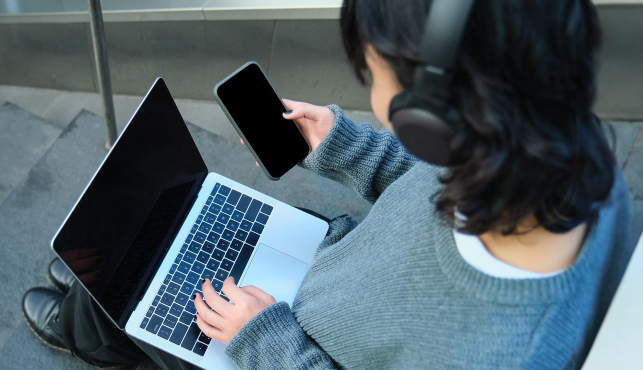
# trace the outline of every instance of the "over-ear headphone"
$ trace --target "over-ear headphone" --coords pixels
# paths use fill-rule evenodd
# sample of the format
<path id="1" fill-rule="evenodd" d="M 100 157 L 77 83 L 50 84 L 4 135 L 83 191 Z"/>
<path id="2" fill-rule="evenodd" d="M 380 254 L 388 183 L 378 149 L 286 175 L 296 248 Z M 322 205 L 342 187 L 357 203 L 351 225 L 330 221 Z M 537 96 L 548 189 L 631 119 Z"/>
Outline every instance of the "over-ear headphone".
<path id="1" fill-rule="evenodd" d="M 420 57 L 420 62 L 416 69 L 412 88 L 394 97 L 390 104 L 389 119 L 399 140 L 409 152 L 423 160 L 438 165 L 449 165 L 451 158 L 450 143 L 456 133 L 465 127 L 460 112 L 448 102 L 456 59 L 460 50 L 462 40 L 475 0 L 433 0 L 426 22 Z"/>

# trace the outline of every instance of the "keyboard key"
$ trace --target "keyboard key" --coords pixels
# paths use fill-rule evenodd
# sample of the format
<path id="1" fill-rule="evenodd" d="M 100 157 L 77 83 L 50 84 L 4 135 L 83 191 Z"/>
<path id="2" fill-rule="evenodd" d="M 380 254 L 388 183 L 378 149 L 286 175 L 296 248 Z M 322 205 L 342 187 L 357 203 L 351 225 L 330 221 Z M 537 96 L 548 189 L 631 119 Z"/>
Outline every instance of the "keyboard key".
<path id="1" fill-rule="evenodd" d="M 254 221 L 262 205 L 262 204 L 259 200 L 254 199 L 251 203 L 244 217 L 244 219 L 246 219 L 250 221 Z"/>
<path id="2" fill-rule="evenodd" d="M 207 262 L 209 258 L 209 254 L 204 251 L 201 251 L 198 255 L 196 259 L 198 261 L 202 263 L 207 263 Z"/>
<path id="3" fill-rule="evenodd" d="M 226 214 L 230 215 L 232 214 L 234 210 L 234 206 L 228 203 L 227 203 L 223 205 L 222 212 Z"/>
<path id="4" fill-rule="evenodd" d="M 190 264 L 182 260 L 178 267 L 178 271 L 185 274 L 189 273 L 190 269 Z"/>
<path id="5" fill-rule="evenodd" d="M 176 270 L 178 266 L 178 264 L 174 263 L 176 264 L 173 264 L 169 272 L 171 274 L 173 274 Z"/>
<path id="6" fill-rule="evenodd" d="M 171 333 L 171 329 L 166 326 L 162 326 L 159 331 L 157 335 L 164 339 L 168 339 L 169 338 Z"/>
<path id="7" fill-rule="evenodd" d="M 180 287 L 181 286 L 177 284 L 172 282 L 167 286 L 166 292 L 172 294 L 172 295 L 176 295 L 178 292 Z"/>
<path id="8" fill-rule="evenodd" d="M 178 320 L 179 319 L 171 314 L 168 314 L 166 318 L 165 317 L 164 325 L 166 325 L 171 328 L 172 328 L 177 324 Z"/>
<path id="9" fill-rule="evenodd" d="M 165 278 L 163 284 L 167 284 L 166 285 L 171 281 L 171 274 L 168 274 Z"/>
<path id="10" fill-rule="evenodd" d="M 201 247 L 201 245 L 195 241 L 193 241 L 190 245 L 188 249 L 188 251 L 189 251 L 196 254 L 197 253 L 200 251 Z"/>
<path id="11" fill-rule="evenodd" d="M 259 234 L 261 234 L 265 226 L 260 223 L 255 223 L 252 228 L 251 230 Z"/>
<path id="12" fill-rule="evenodd" d="M 169 307 L 161 303 L 160 302 L 155 311 L 155 314 L 161 316 L 159 317 L 164 317 L 166 316 L 169 310 Z"/>
<path id="13" fill-rule="evenodd" d="M 205 215 L 204 220 L 204 221 L 212 225 L 215 221 L 216 219 L 216 215 L 210 212 L 209 212 Z"/>
<path id="14" fill-rule="evenodd" d="M 216 292 L 220 292 L 222 288 L 223 282 L 215 279 L 216 280 L 212 280 L 211 283 Z"/>
<path id="15" fill-rule="evenodd" d="M 215 247 L 215 244 L 214 244 L 210 242 L 206 241 L 203 246 L 202 249 L 202 251 L 208 254 L 208 256 L 211 254 Z"/>
<path id="16" fill-rule="evenodd" d="M 169 314 L 179 317 L 180 316 L 182 311 L 183 311 L 183 307 L 175 303 L 172 306 L 170 309 Z"/>
<path id="17" fill-rule="evenodd" d="M 205 215 L 206 211 L 207 213 L 208 207 L 209 206 L 205 205 L 204 206 L 200 212 L 201 217 L 202 216 Z M 200 223 L 201 222 L 200 220 L 196 223 Z"/>
<path id="18" fill-rule="evenodd" d="M 193 315 L 192 315 L 188 312 L 184 311 L 181 316 L 179 320 L 180 322 L 185 324 L 187 325 L 191 323 L 192 321 Z"/>
<path id="19" fill-rule="evenodd" d="M 179 293 L 175 300 L 175 302 L 181 306 L 183 306 L 187 303 L 188 299 L 188 296 L 182 293 Z"/>
<path id="20" fill-rule="evenodd" d="M 244 242 L 248 235 L 248 232 L 241 229 L 239 229 L 235 235 L 235 238 Z"/>
<path id="21" fill-rule="evenodd" d="M 267 204 L 264 204 L 262 208 L 261 207 L 261 212 L 266 213 L 264 214 L 270 215 L 273 209 L 273 207 Z"/>
<path id="22" fill-rule="evenodd" d="M 188 242 L 187 244 L 186 242 L 182 247 L 180 251 L 180 254 L 182 254 L 186 251 L 189 246 Z"/>
<path id="23" fill-rule="evenodd" d="M 243 213 L 237 210 L 235 210 L 232 215 L 231 218 L 233 220 L 238 221 L 236 222 L 241 222 L 243 218 Z"/>
<path id="24" fill-rule="evenodd" d="M 245 231 L 250 231 L 251 225 L 252 227 L 252 222 L 251 222 L 247 220 L 243 220 L 241 223 L 240 228 L 241 229 Z"/>
<path id="25" fill-rule="evenodd" d="M 202 214 L 198 216 L 195 222 L 195 224 L 199 224 L 201 223 L 203 219 L 203 216 L 205 213 L 202 209 L 201 213 Z"/>
<path id="26" fill-rule="evenodd" d="M 192 226 L 190 233 L 195 233 L 197 231 L 198 227 L 199 226 L 195 224 L 195 225 Z"/>
<path id="27" fill-rule="evenodd" d="M 150 318 L 153 313 L 154 309 L 154 308 L 155 307 L 149 307 L 148 312 L 147 310 L 146 317 Z"/>
<path id="28" fill-rule="evenodd" d="M 221 238 L 217 244 L 217 248 L 223 250 L 223 251 L 227 250 L 228 246 L 229 246 L 230 242 L 222 239 Z"/>
<path id="29" fill-rule="evenodd" d="M 231 242 L 230 247 L 230 248 L 236 250 L 234 251 L 239 251 L 242 247 L 243 246 L 243 242 L 237 239 L 235 239 Z"/>
<path id="30" fill-rule="evenodd" d="M 227 199 L 227 202 L 233 205 L 233 206 L 237 204 L 238 200 L 240 199 L 241 193 L 233 189 Z"/>
<path id="31" fill-rule="evenodd" d="M 182 341 L 185 334 L 188 329 L 188 326 L 183 324 L 179 323 L 174 330 L 171 335 L 169 339 L 172 343 L 174 343 L 178 345 L 180 345 L 181 341 Z"/>
<path id="32" fill-rule="evenodd" d="M 200 274 L 202 273 L 205 266 L 204 264 L 196 261 L 192 267 L 192 271 L 198 274 Z M 207 256 L 208 258 L 210 257 L 208 256 Z M 207 259 L 206 260 L 207 262 Z"/>
<path id="33" fill-rule="evenodd" d="M 250 232 L 250 233 L 246 240 L 246 243 L 251 245 L 254 246 L 256 245 L 259 238 L 259 234 L 252 232 Z"/>
<path id="34" fill-rule="evenodd" d="M 216 217 L 219 213 L 221 210 L 222 206 L 217 204 L 214 204 L 214 203 L 210 206 L 209 211 L 209 212 L 213 214 Z"/>
<path id="35" fill-rule="evenodd" d="M 188 275 L 186 279 L 187 282 L 192 284 L 196 284 L 198 281 L 200 272 L 196 273 L 198 272 L 191 271 Z"/>
<path id="36" fill-rule="evenodd" d="M 214 259 L 211 259 L 208 261 L 207 268 L 213 271 L 215 271 L 217 270 L 219 266 L 219 262 L 218 261 Z"/>
<path id="37" fill-rule="evenodd" d="M 228 250 L 225 257 L 233 261 L 236 260 L 237 256 L 238 256 L 238 252 L 233 250 L 234 249 L 228 249 Z"/>
<path id="38" fill-rule="evenodd" d="M 187 251 L 183 257 L 183 260 L 190 264 L 192 264 L 196 258 L 196 254 L 192 253 L 188 251 Z"/>
<path id="39" fill-rule="evenodd" d="M 209 196 L 206 202 L 206 205 L 210 205 L 212 202 L 214 197 L 213 196 Z"/>
<path id="40" fill-rule="evenodd" d="M 182 284 L 184 280 L 186 275 L 179 272 L 176 272 L 171 280 L 177 284 L 181 285 Z"/>
<path id="41" fill-rule="evenodd" d="M 194 237 L 193 240 L 196 241 L 201 244 L 205 241 L 207 235 L 201 232 L 197 232 Z"/>
<path id="42" fill-rule="evenodd" d="M 226 197 L 220 194 L 217 194 L 214 199 L 214 203 L 215 203 L 219 205 L 223 205 L 225 203 Z"/>
<path id="43" fill-rule="evenodd" d="M 189 234 L 185 241 L 186 243 L 190 243 L 192 240 L 194 236 L 194 234 Z"/>
<path id="44" fill-rule="evenodd" d="M 203 333 L 201 333 L 198 339 L 198 341 L 202 342 L 206 344 L 210 344 L 211 338 L 206 335 Z"/>
<path id="45" fill-rule="evenodd" d="M 232 231 L 228 229 L 225 229 L 222 235 L 222 239 L 229 241 L 234 237 L 235 233 Z"/>
<path id="46" fill-rule="evenodd" d="M 194 300 L 192 297 L 187 303 L 185 309 L 186 311 L 193 315 L 197 312 L 194 304 Z"/>
<path id="47" fill-rule="evenodd" d="M 201 276 L 202 279 L 208 279 L 212 280 L 212 279 L 214 276 L 214 271 L 209 269 L 205 269 L 202 275 Z"/>
<path id="48" fill-rule="evenodd" d="M 221 268 L 218 268 L 220 269 L 216 272 L 215 277 L 217 279 L 223 281 L 227 278 L 228 274 L 228 271 L 226 271 Z"/>
<path id="49" fill-rule="evenodd" d="M 246 195 L 242 195 L 240 200 L 236 208 L 241 212 L 246 212 L 250 203 L 252 199 L 252 198 Z"/>
<path id="50" fill-rule="evenodd" d="M 218 193 L 224 195 L 224 196 L 228 196 L 231 190 L 230 188 L 224 185 L 221 185 L 221 186 Z"/>
<path id="51" fill-rule="evenodd" d="M 268 217 L 267 215 L 263 213 L 259 213 L 256 219 L 256 222 L 260 222 L 260 223 L 265 225 L 268 219 Z"/>
<path id="52" fill-rule="evenodd" d="M 152 306 L 156 306 L 160 301 L 161 297 L 160 295 L 157 295 L 154 299 L 152 303 Z"/>
<path id="53" fill-rule="evenodd" d="M 217 248 L 213 253 L 212 256 L 212 258 L 218 261 L 221 261 L 225 253 L 224 251 Z"/>
<path id="54" fill-rule="evenodd" d="M 239 255 L 231 272 L 230 271 L 230 276 L 234 277 L 236 285 L 238 283 L 243 272 L 253 252 L 254 248 L 247 244 L 245 244 Z"/>
<path id="55" fill-rule="evenodd" d="M 234 232 L 238 229 L 239 225 L 239 222 L 237 222 L 231 219 L 228 223 L 226 227 L 227 227 L 227 229 L 231 230 Z"/>
<path id="56" fill-rule="evenodd" d="M 219 237 L 222 236 L 218 234 L 213 231 L 208 236 L 208 241 L 203 244 L 205 250 L 205 244 L 207 243 L 216 245 L 219 240 Z M 210 253 L 212 253 L 211 251 Z"/>
<path id="57" fill-rule="evenodd" d="M 198 230 L 206 235 L 209 233 L 212 226 L 211 224 L 204 222 L 199 226 L 199 228 Z"/>
<path id="58" fill-rule="evenodd" d="M 221 234 L 223 231 L 225 226 L 224 225 L 224 224 L 218 222 L 216 223 L 215 223 L 212 229 L 212 231 L 216 232 L 217 234 Z"/>
<path id="59" fill-rule="evenodd" d="M 195 346 L 194 344 L 193 352 L 200 356 L 203 356 L 205 353 L 207 349 L 207 345 L 203 343 L 199 342 L 196 342 Z"/>
<path id="60" fill-rule="evenodd" d="M 162 324 L 163 320 L 162 318 L 156 315 L 154 315 L 149 321 L 147 325 L 146 330 L 154 334 L 156 334 L 160 328 Z"/>
<path id="61" fill-rule="evenodd" d="M 164 305 L 170 306 L 174 300 L 174 296 L 168 293 L 165 293 L 163 296 L 162 300 L 161 298 L 161 303 L 166 304 Z"/>
<path id="62" fill-rule="evenodd" d="M 189 350 L 192 350 L 198 337 L 200 333 L 201 332 L 196 323 L 192 323 L 189 328 L 182 343 L 181 342 L 181 346 Z"/>
<path id="63" fill-rule="evenodd" d="M 211 194 L 213 196 L 217 193 L 220 187 L 220 184 L 218 183 L 216 183 Z"/>
<path id="64" fill-rule="evenodd" d="M 180 253 L 175 259 L 174 263 L 179 263 L 182 257 L 182 256 Z"/>
<path id="65" fill-rule="evenodd" d="M 149 318 L 147 317 L 145 318 L 144 318 L 140 326 L 140 328 L 145 329 L 149 321 Z"/>
<path id="66" fill-rule="evenodd" d="M 157 293 L 158 295 L 162 295 L 164 293 L 167 286 L 166 285 L 162 285 L 159 289 L 159 291 Z"/>
<path id="67" fill-rule="evenodd" d="M 225 224 L 227 223 L 229 219 L 229 215 L 228 215 L 224 213 L 220 213 L 217 219 L 217 221 L 223 224 Z"/>
<path id="68" fill-rule="evenodd" d="M 221 262 L 220 268 L 221 268 L 227 271 L 230 271 L 234 263 L 233 261 L 226 258 Z"/>
<path id="69" fill-rule="evenodd" d="M 194 288 L 194 285 L 187 282 L 183 284 L 183 285 L 181 288 L 181 292 L 189 296 L 190 296 Z"/>

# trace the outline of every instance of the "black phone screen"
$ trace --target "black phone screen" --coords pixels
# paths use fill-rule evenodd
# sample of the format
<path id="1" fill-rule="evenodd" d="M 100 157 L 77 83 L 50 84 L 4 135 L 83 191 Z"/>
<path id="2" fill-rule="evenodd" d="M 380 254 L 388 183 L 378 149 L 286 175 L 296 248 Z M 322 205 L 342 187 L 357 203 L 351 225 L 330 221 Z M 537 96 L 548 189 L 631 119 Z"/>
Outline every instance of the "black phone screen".
<path id="1" fill-rule="evenodd" d="M 247 142 L 253 149 L 270 176 L 276 178 L 280 177 L 306 157 L 310 149 L 307 142 L 294 121 L 285 119 L 282 115 L 286 110 L 283 104 L 258 64 L 251 63 L 218 87 L 216 93 L 241 132 L 245 137 Z"/>

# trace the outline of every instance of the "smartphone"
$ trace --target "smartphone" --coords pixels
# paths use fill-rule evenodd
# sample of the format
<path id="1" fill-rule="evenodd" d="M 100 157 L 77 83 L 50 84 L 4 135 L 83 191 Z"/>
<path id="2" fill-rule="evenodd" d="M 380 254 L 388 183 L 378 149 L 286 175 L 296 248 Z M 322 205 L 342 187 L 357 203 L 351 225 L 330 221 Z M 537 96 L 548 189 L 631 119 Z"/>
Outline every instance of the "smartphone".
<path id="1" fill-rule="evenodd" d="M 281 99 L 273 88 L 266 75 L 258 63 L 252 61 L 245 64 L 216 85 L 214 89 L 214 94 L 222 109 L 245 143 L 268 178 L 272 180 L 277 180 L 293 167 L 307 156 L 311 149 L 309 144 L 296 123 L 292 120 L 285 119 L 282 114 L 287 110 Z"/>

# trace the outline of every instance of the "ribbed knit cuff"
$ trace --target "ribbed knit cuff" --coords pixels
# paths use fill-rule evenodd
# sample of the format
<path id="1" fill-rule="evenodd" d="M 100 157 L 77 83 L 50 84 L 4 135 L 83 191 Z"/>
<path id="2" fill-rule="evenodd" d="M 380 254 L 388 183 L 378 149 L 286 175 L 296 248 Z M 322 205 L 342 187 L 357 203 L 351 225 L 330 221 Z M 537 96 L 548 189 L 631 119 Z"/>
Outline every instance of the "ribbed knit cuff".
<path id="1" fill-rule="evenodd" d="M 286 302 L 278 302 L 266 308 L 248 322 L 232 339 L 228 344 L 225 351 L 226 355 L 236 363 L 241 369 L 282 368 L 304 368 L 313 363 L 331 361 L 329 356 L 321 350 L 312 351 L 305 351 L 312 343 L 298 323 Z"/>

